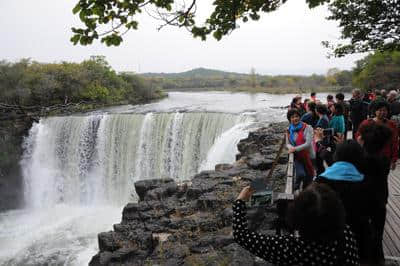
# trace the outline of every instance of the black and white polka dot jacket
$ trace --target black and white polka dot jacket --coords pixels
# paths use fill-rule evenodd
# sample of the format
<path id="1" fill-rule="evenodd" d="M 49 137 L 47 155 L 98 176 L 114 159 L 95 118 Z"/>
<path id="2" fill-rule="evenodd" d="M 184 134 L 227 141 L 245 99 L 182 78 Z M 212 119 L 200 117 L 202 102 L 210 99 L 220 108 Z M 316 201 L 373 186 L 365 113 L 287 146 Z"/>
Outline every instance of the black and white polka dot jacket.
<path id="1" fill-rule="evenodd" d="M 245 211 L 246 209 L 245 203 L 241 200 L 236 200 L 233 206 L 233 235 L 236 242 L 241 246 L 257 256 L 271 263 L 278 265 L 314 265 L 318 266 L 323 265 L 333 265 L 337 266 L 348 265 L 359 265 L 358 249 L 353 235 L 351 231 L 347 229 L 345 231 L 345 239 L 342 259 L 338 259 L 338 242 L 335 241 L 330 244 L 326 244 L 322 245 L 317 242 L 302 239 L 293 235 L 287 235 L 283 236 L 275 235 L 265 235 L 254 232 L 248 230 L 246 215 Z"/>

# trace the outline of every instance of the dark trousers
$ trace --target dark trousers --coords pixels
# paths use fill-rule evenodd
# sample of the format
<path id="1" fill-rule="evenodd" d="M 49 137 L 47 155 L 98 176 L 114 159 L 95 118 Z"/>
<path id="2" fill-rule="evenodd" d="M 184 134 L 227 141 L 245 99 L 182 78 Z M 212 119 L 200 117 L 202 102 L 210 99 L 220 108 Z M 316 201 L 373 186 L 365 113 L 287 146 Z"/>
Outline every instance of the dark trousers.
<path id="1" fill-rule="evenodd" d="M 371 218 L 371 224 L 373 232 L 372 250 L 371 254 L 372 258 L 371 258 L 373 262 L 378 263 L 384 259 L 383 244 L 382 245 L 384 229 L 386 217 L 386 204 L 382 203 L 383 204 L 377 204 L 379 205 L 373 207 L 373 212 Z"/>
<path id="2" fill-rule="evenodd" d="M 313 177 L 308 175 L 304 165 L 300 162 L 300 161 L 296 160 L 294 162 L 295 171 L 295 175 L 294 190 L 303 189 L 307 187 L 312 181 Z M 300 187 L 301 185 L 302 182 L 302 187 Z"/>
<path id="3" fill-rule="evenodd" d="M 306 188 L 312 181 L 313 179 L 314 178 L 307 175 L 306 176 L 302 176 L 300 177 L 296 176 L 295 180 L 294 189 L 295 190 L 301 189 L 302 190 Z M 302 182 L 302 187 L 300 187 L 301 185 Z"/>
<path id="4" fill-rule="evenodd" d="M 387 182 L 386 184 L 385 191 L 383 191 L 383 195 L 380 196 L 378 201 L 372 204 L 371 222 L 371 226 L 373 231 L 372 251 L 371 253 L 373 263 L 378 263 L 384 261 L 383 242 L 383 236 L 386 218 L 386 206 L 388 197 L 388 193 Z M 391 160 L 387 159 L 385 165 L 383 173 L 384 178 L 388 179 L 388 176 L 390 172 L 390 161 Z"/>
<path id="5" fill-rule="evenodd" d="M 362 122 L 355 122 L 357 123 L 353 123 L 352 131 L 353 135 L 353 139 L 356 140 L 356 136 L 355 136 L 358 130 L 359 126 L 361 123 Z"/>

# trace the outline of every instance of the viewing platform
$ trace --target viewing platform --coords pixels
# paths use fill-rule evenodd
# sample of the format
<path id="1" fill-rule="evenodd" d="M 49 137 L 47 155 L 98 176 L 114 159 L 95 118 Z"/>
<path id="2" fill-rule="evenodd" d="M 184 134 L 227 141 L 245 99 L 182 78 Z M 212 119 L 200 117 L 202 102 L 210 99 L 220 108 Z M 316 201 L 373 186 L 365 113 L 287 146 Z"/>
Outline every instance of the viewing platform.
<path id="1" fill-rule="evenodd" d="M 386 258 L 396 262 L 396 265 L 400 265 L 400 165 L 398 165 L 395 171 L 392 171 L 389 176 L 389 198 L 387 206 L 387 211 L 385 228 L 383 246 Z"/>

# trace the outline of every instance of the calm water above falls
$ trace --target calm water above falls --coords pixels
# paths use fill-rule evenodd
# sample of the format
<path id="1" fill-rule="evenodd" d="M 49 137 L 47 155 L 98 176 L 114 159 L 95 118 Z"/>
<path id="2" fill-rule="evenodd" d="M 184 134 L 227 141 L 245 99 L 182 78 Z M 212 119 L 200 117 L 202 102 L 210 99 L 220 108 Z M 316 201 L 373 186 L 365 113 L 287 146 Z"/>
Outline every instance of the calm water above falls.
<path id="1" fill-rule="evenodd" d="M 13 211 L 0 214 L 0 265 L 86 265 L 97 251 L 97 233 L 111 229 L 113 224 L 120 221 L 122 207 L 129 201 L 137 200 L 132 183 L 141 179 L 171 177 L 177 180 L 189 179 L 200 170 L 212 169 L 216 163 L 233 162 L 236 152 L 236 144 L 242 138 L 246 137 L 249 131 L 268 123 L 285 119 L 285 110 L 269 108 L 277 106 L 287 106 L 293 95 L 278 95 L 216 92 L 198 93 L 181 93 L 176 92 L 160 102 L 138 106 L 123 106 L 110 108 L 84 115 L 46 118 L 33 126 L 25 143 L 25 153 L 21 165 L 24 173 L 26 209 Z"/>

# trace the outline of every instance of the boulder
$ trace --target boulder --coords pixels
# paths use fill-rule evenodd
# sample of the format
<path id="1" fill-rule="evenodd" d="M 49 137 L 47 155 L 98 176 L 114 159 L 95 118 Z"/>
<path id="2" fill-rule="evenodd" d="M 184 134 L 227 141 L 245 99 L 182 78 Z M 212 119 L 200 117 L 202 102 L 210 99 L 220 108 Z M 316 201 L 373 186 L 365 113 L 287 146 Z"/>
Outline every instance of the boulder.
<path id="1" fill-rule="evenodd" d="M 144 199 L 145 194 L 150 190 L 163 186 L 169 183 L 174 183 L 174 180 L 170 178 L 165 178 L 167 179 L 154 179 L 142 180 L 138 181 L 134 184 L 136 192 L 139 197 L 140 201 L 143 201 Z"/>
<path id="2" fill-rule="evenodd" d="M 273 159 L 266 158 L 266 157 L 259 153 L 254 153 L 256 154 L 249 155 L 247 161 L 247 166 L 248 164 L 249 168 L 259 170 L 265 170 L 270 169 L 274 161 Z"/>

